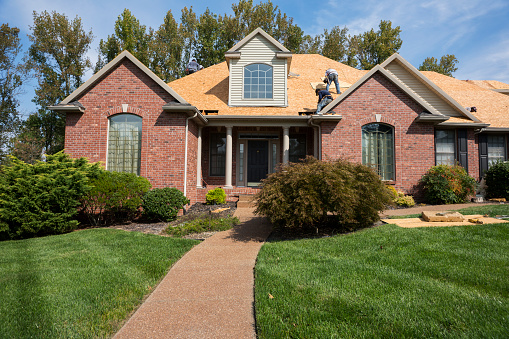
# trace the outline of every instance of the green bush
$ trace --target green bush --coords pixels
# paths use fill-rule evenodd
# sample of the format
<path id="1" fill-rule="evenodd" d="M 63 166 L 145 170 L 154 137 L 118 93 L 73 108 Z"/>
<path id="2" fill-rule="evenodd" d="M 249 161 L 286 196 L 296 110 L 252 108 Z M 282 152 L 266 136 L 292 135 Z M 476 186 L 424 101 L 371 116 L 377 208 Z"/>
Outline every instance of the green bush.
<path id="1" fill-rule="evenodd" d="M 0 180 L 0 239 L 17 239 L 69 232 L 77 227 L 79 221 L 75 219 L 80 198 L 90 189 L 89 178 L 95 178 L 100 172 L 99 164 L 89 164 L 85 158 L 71 159 L 66 153 L 60 152 L 54 155 L 47 155 L 45 162 L 39 161 L 32 165 L 12 157 L 7 165 L 2 166 Z"/>
<path id="2" fill-rule="evenodd" d="M 189 199 L 186 198 L 182 192 L 175 188 L 165 187 L 167 188 L 155 188 L 146 193 L 143 197 L 143 215 L 152 220 L 169 221 L 173 220 L 177 217 L 179 210 L 183 208 L 183 206 L 189 203 Z"/>
<path id="3" fill-rule="evenodd" d="M 387 188 L 389 191 L 393 202 L 398 206 L 407 207 L 411 207 L 415 205 L 415 202 L 412 196 L 408 195 L 405 195 L 404 192 L 398 191 L 392 186 L 388 184 Z"/>
<path id="4" fill-rule="evenodd" d="M 233 217 L 229 216 L 225 217 L 211 215 L 208 217 L 198 218 L 184 223 L 180 225 L 176 226 L 171 226 L 166 229 L 166 233 L 170 234 L 171 236 L 178 237 L 182 237 L 194 233 L 200 233 L 214 231 L 224 231 L 230 229 L 239 223 L 239 219 L 237 217 Z"/>
<path id="5" fill-rule="evenodd" d="M 509 162 L 498 162 L 490 166 L 490 167 L 486 172 L 484 177 L 486 184 L 486 198 L 505 198 L 509 201 Z"/>
<path id="6" fill-rule="evenodd" d="M 82 212 L 86 214 L 91 224 L 96 225 L 103 225 L 120 221 L 132 220 L 140 215 L 143 195 L 149 191 L 151 185 L 147 179 L 132 173 L 114 172 L 103 170 L 98 177 L 91 181 L 92 189 L 85 195 L 81 199 Z"/>
<path id="7" fill-rule="evenodd" d="M 445 204 L 462 203 L 468 201 L 469 196 L 475 195 L 476 184 L 476 180 L 470 176 L 468 174 L 464 168 L 458 165 L 453 166 L 447 165 L 438 165 L 429 169 L 427 173 L 421 178 L 421 184 L 422 184 L 426 201 L 431 204 Z"/>
<path id="8" fill-rule="evenodd" d="M 218 187 L 216 188 L 207 192 L 206 197 L 207 204 L 224 204 L 226 200 L 226 195 L 225 191 L 222 188 Z"/>
<path id="9" fill-rule="evenodd" d="M 351 229 L 366 226 L 380 219 L 378 213 L 391 203 L 391 197 L 389 192 L 378 176 L 371 168 L 341 160 L 330 162 L 323 162 L 309 157 L 303 162 L 286 165 L 263 181 L 261 190 L 256 196 L 256 208 L 255 213 L 267 216 L 275 226 L 293 228 L 291 227 L 311 226 L 319 228 L 325 225 L 331 218 L 335 225 L 340 224 L 347 225 Z"/>

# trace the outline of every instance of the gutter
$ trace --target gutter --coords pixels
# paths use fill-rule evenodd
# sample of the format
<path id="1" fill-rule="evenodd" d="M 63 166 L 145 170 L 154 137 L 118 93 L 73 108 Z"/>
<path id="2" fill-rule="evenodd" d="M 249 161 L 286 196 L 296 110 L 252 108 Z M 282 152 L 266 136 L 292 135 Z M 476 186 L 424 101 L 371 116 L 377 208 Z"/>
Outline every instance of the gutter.
<path id="1" fill-rule="evenodd" d="M 308 124 L 314 127 L 317 127 L 318 129 L 318 148 L 317 152 L 318 160 L 321 160 L 321 125 L 319 124 L 315 124 L 313 123 L 313 119 L 311 116 L 309 120 L 308 119 Z"/>
<path id="2" fill-rule="evenodd" d="M 186 118 L 185 132 L 185 146 L 184 173 L 184 196 L 188 197 L 187 196 L 187 168 L 188 148 L 188 134 L 189 124 L 189 120 L 193 119 L 198 115 L 197 111 L 193 116 L 190 116 Z"/>

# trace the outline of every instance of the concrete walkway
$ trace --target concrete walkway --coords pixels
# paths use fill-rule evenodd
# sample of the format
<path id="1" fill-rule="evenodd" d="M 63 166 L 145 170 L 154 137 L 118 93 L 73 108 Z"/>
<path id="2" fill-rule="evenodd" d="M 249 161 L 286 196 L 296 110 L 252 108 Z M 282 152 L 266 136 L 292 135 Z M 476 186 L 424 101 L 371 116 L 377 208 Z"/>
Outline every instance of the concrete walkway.
<path id="1" fill-rule="evenodd" d="M 256 338 L 254 311 L 254 274 L 253 270 L 258 252 L 264 242 L 272 230 L 271 224 L 264 218 L 253 216 L 253 208 L 237 208 L 235 216 L 239 217 L 242 224 L 229 231 L 219 232 L 197 245 L 177 262 L 154 291 L 115 336 L 115 338 Z"/>

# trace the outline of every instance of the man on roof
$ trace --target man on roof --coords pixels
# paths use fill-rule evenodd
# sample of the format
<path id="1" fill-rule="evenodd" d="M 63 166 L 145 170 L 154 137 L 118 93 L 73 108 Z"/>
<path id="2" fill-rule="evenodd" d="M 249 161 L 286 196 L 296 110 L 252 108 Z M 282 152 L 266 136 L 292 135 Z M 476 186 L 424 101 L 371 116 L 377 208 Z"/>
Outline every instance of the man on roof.
<path id="1" fill-rule="evenodd" d="M 330 68 L 325 71 L 325 78 L 324 82 L 327 84 L 326 87 L 326 91 L 329 91 L 329 86 L 333 81 L 336 87 L 336 93 L 339 94 L 341 93 L 340 90 L 338 79 L 338 72 L 334 69 Z"/>
<path id="2" fill-rule="evenodd" d="M 189 63 L 186 70 L 187 72 L 187 74 L 192 74 L 204 68 L 203 67 L 203 66 L 197 63 L 196 59 L 193 58 Z"/>
<path id="3" fill-rule="evenodd" d="M 315 93 L 319 98 L 318 97 L 318 102 L 316 114 L 319 115 L 324 115 L 320 111 L 326 106 L 333 100 L 332 96 L 328 90 L 320 90 L 318 87 L 315 91 Z"/>

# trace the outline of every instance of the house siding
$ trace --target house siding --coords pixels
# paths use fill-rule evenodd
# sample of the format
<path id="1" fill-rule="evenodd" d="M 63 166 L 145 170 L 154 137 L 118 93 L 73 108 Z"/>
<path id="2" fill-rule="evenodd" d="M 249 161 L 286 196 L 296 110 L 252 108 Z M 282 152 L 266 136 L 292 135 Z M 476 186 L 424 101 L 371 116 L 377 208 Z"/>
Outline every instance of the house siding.
<path id="1" fill-rule="evenodd" d="M 229 105 L 232 106 L 287 106 L 286 89 L 286 76 L 287 72 L 286 67 L 286 59 L 282 59 L 275 57 L 278 50 L 276 47 L 261 35 L 256 35 L 240 49 L 241 55 L 241 59 L 232 59 L 230 62 L 230 74 Z M 273 99 L 265 99 L 249 100 L 243 99 L 243 77 L 244 67 L 253 63 L 266 63 L 273 67 Z"/>
<path id="2" fill-rule="evenodd" d="M 402 66 L 395 62 L 393 62 L 386 66 L 387 70 L 402 82 L 402 85 L 407 87 L 425 101 L 442 114 L 453 117 L 463 117 L 463 115 L 456 110 L 436 93 L 423 83 L 414 75 L 409 72 Z"/>

